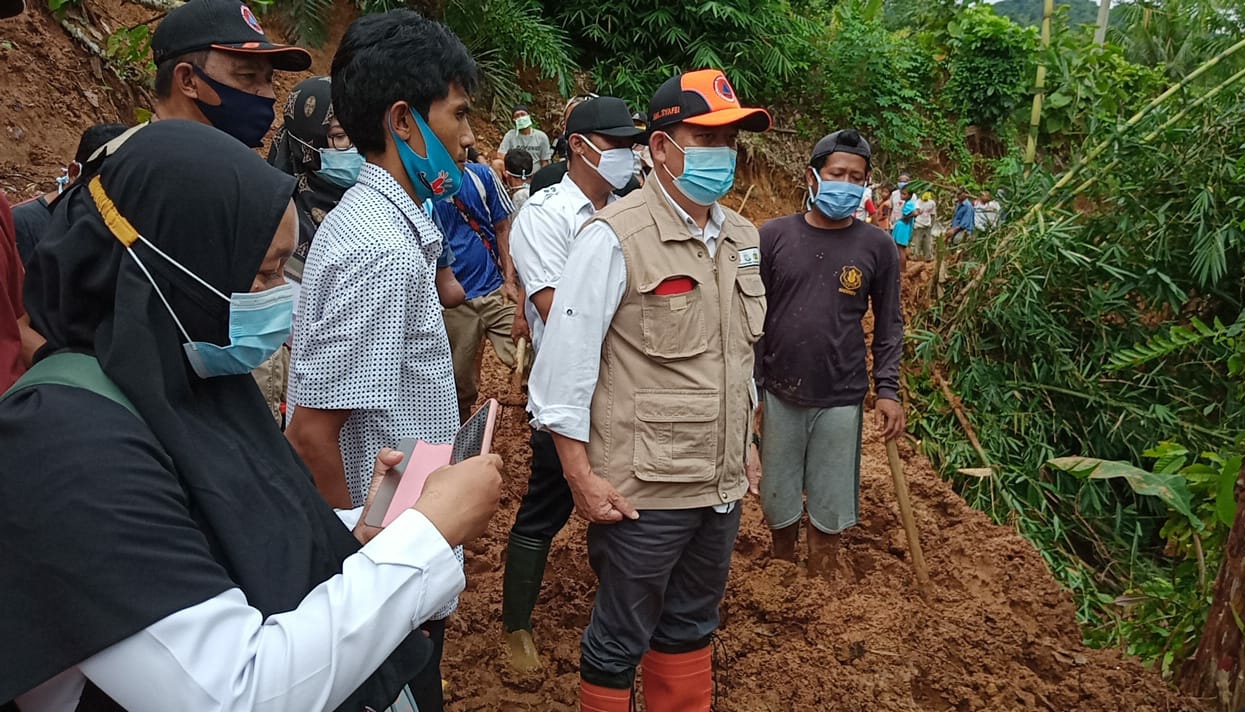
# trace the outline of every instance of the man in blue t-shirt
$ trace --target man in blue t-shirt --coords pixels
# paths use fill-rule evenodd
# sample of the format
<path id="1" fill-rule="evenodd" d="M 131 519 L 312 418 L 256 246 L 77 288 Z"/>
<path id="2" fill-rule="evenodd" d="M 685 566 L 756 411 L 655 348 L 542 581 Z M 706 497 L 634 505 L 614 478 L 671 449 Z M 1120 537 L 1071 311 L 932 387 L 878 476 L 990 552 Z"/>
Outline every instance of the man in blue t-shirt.
<path id="1" fill-rule="evenodd" d="M 460 415 L 465 421 L 478 396 L 479 359 L 483 338 L 488 337 L 501 360 L 509 366 L 514 365 L 514 340 L 528 334 L 523 312 L 514 308 L 519 295 L 509 247 L 510 215 L 514 210 L 513 205 L 494 173 L 488 166 L 469 162 L 465 166 L 461 188 L 454 198 L 436 203 L 434 217 L 454 253 L 453 272 L 466 292 L 466 303 L 444 311 L 444 320 L 450 342 Z"/>
<path id="2" fill-rule="evenodd" d="M 950 244 L 958 245 L 966 235 L 971 238 L 975 227 L 975 210 L 969 192 L 962 188 L 957 193 L 957 204 L 953 216 L 952 225 L 947 234 L 947 238 Z"/>

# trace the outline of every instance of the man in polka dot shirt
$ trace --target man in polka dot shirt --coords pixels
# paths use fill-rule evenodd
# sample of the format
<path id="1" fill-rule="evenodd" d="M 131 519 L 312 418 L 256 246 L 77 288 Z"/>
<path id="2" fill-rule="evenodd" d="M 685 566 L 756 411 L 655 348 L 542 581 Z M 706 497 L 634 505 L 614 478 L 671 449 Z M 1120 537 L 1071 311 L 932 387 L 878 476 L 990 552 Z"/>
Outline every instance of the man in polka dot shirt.
<path id="1" fill-rule="evenodd" d="M 332 64 L 332 101 L 338 120 L 366 159 L 356 183 L 322 222 L 307 258 L 294 337 L 288 399 L 295 408 L 286 435 L 312 473 L 322 496 L 336 508 L 362 506 L 369 491 L 374 453 L 411 436 L 433 443 L 451 443 L 459 423 L 450 349 L 436 288 L 436 263 L 443 250 L 441 234 L 427 214 L 432 202 L 449 198 L 461 184 L 467 149 L 475 140 L 467 119 L 470 93 L 477 83 L 476 66 L 463 45 L 447 28 L 405 9 L 358 19 L 346 33 Z M 423 626 L 437 644 L 434 659 L 411 685 L 421 712 L 441 710 L 440 645 L 452 604 Z"/>

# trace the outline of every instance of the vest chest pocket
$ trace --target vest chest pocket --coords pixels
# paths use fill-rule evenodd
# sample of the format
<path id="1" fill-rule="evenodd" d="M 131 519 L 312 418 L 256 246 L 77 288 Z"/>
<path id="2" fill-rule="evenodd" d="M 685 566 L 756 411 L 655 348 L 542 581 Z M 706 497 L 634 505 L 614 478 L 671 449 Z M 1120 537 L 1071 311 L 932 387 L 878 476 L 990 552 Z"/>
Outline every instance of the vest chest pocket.
<path id="1" fill-rule="evenodd" d="M 706 482 L 715 479 L 718 441 L 719 392 L 700 390 L 638 390 L 635 396 L 635 439 L 634 472 L 638 479 L 649 482 L 678 483 Z"/>
<path id="2" fill-rule="evenodd" d="M 746 325 L 750 343 L 755 343 L 763 335 L 766 309 L 765 288 L 760 274 L 755 271 L 749 273 L 740 270 L 736 279 L 742 303 Z"/>
<path id="3" fill-rule="evenodd" d="M 707 335 L 701 286 L 692 277 L 680 276 L 669 278 L 654 285 L 644 285 L 641 289 L 641 319 L 642 345 L 644 353 L 657 359 L 674 360 L 689 358 L 703 353 L 707 348 Z"/>

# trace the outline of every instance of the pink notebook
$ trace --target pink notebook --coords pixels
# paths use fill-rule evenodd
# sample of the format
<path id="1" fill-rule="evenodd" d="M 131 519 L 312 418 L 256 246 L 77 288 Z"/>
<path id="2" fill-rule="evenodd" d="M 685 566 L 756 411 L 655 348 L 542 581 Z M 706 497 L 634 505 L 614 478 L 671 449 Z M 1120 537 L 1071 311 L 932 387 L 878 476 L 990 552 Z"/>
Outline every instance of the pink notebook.
<path id="1" fill-rule="evenodd" d="M 463 424 L 457 432 L 453 444 L 432 444 L 412 438 L 404 438 L 397 449 L 403 453 L 403 460 L 386 474 L 376 494 L 365 521 L 369 526 L 380 527 L 387 526 L 405 511 L 414 505 L 419 498 L 430 474 L 439 468 L 460 462 L 470 457 L 488 453 L 500 407 L 496 399 L 490 399 Z"/>
<path id="2" fill-rule="evenodd" d="M 429 476 L 434 470 L 451 464 L 452 444 L 433 445 L 420 440 L 415 443 L 412 453 L 402 461 L 406 465 L 401 475 L 400 480 L 381 525 L 386 527 L 403 512 L 417 501 Z"/>

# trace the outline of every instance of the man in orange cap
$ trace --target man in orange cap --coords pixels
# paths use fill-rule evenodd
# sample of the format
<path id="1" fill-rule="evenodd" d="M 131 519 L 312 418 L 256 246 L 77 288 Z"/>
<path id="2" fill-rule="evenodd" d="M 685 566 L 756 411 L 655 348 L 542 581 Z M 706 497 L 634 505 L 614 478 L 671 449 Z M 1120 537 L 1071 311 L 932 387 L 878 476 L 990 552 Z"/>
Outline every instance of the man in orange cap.
<path id="1" fill-rule="evenodd" d="M 643 665 L 644 695 L 648 712 L 709 712 L 713 691 L 711 646 L 740 520 L 740 501 L 748 487 L 745 469 L 750 421 L 756 399 L 752 386 L 753 348 L 762 331 L 765 307 L 757 229 L 748 221 L 717 203 L 733 186 L 738 132 L 767 130 L 771 122 L 766 110 L 742 107 L 722 72 L 702 69 L 665 81 L 652 98 L 648 117 L 653 173 L 643 188 L 599 211 L 574 240 L 550 311 L 542 346 L 529 385 L 533 424 L 551 433 L 578 512 L 589 521 L 588 557 L 600 581 L 593 612 L 581 644 L 581 708 L 593 712 L 627 712 L 637 665 Z"/>

